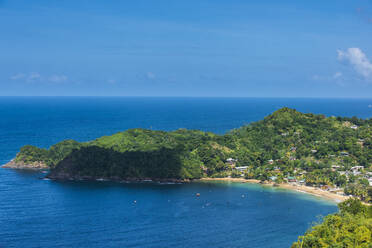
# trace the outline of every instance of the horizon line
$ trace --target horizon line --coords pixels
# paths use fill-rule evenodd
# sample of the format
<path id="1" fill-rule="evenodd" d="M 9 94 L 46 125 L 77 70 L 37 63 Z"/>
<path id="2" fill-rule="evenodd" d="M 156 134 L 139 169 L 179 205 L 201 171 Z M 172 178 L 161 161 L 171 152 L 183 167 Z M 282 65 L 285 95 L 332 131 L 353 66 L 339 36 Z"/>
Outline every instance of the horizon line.
<path id="1" fill-rule="evenodd" d="M 41 96 L 36 95 L 0 95 L 0 98 L 23 97 L 38 98 L 49 98 L 47 97 L 62 98 L 223 98 L 228 99 L 234 98 L 239 99 L 246 98 L 281 99 L 361 99 L 372 100 L 372 96 L 370 97 L 337 97 L 331 96 L 327 97 L 309 96 L 301 96 L 297 97 L 293 96 L 136 96 L 114 95 L 112 96 L 108 95 L 106 96 L 92 95 L 39 95 Z"/>

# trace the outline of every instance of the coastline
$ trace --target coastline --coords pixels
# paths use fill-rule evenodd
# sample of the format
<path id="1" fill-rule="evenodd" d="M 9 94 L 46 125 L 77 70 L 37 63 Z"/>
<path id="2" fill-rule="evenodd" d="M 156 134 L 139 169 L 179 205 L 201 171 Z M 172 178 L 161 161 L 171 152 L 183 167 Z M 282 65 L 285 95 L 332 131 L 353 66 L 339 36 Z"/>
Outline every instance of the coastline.
<path id="1" fill-rule="evenodd" d="M 71 181 L 103 181 L 126 182 L 163 182 L 182 183 L 186 183 L 195 181 L 206 182 L 219 181 L 241 183 L 248 183 L 259 184 L 265 186 L 276 187 L 308 194 L 315 196 L 338 203 L 342 202 L 350 198 L 349 196 L 340 195 L 314 187 L 289 183 L 276 184 L 272 182 L 265 182 L 263 183 L 259 180 L 255 179 L 233 178 L 205 178 L 189 180 L 175 179 L 159 179 L 141 178 L 143 179 L 135 178 L 125 178 L 125 179 L 114 177 L 109 178 L 95 177 L 91 177 L 77 176 L 73 177 L 65 175 L 50 175 L 50 174 L 45 177 L 46 178 L 54 180 Z M 40 163 L 28 164 L 20 163 L 16 163 L 13 158 L 11 161 L 6 164 L 0 167 L 5 168 L 27 170 L 41 170 L 49 168 L 44 164 Z"/>
<path id="2" fill-rule="evenodd" d="M 49 167 L 45 164 L 41 162 L 35 162 L 30 164 L 26 164 L 23 162 L 16 162 L 14 158 L 7 163 L 3 165 L 0 166 L 0 167 L 5 168 L 15 169 L 30 170 L 42 170 L 49 169 Z"/>
<path id="3" fill-rule="evenodd" d="M 287 183 L 277 184 L 271 182 L 267 183 L 261 183 L 260 180 L 253 179 L 233 178 L 202 178 L 198 180 L 203 182 L 220 181 L 230 182 L 243 183 L 249 183 L 260 184 L 264 186 L 278 187 L 279 188 L 296 191 L 299 192 L 309 194 L 338 203 L 342 202 L 350 198 L 349 196 L 340 195 L 314 187 L 310 186 L 300 185 Z"/>
<path id="4" fill-rule="evenodd" d="M 99 177 L 91 176 L 72 176 L 68 174 L 63 174 L 55 175 L 47 174 L 45 177 L 46 179 L 58 181 L 90 181 L 95 182 L 93 181 L 102 182 L 107 182 L 128 183 L 188 183 L 191 181 L 188 179 L 166 178 L 123 178 L 114 176 L 110 177 L 103 177 L 97 176 Z"/>

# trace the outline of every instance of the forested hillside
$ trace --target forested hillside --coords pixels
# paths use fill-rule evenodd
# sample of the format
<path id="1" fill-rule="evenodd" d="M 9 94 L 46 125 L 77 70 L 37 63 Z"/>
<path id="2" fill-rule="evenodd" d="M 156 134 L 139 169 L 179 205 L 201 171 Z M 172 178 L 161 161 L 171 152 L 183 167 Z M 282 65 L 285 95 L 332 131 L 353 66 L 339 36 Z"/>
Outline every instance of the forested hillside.
<path id="1" fill-rule="evenodd" d="M 139 129 L 132 129 L 109 136 L 105 136 L 89 142 L 80 143 L 72 140 L 63 141 L 47 149 L 30 146 L 24 146 L 15 158 L 15 162 L 31 163 L 36 161 L 46 163 L 51 169 L 51 175 L 58 175 L 62 177 L 113 178 L 152 178 L 193 179 L 203 177 L 241 177 L 275 181 L 279 183 L 290 180 L 320 187 L 327 186 L 337 189 L 343 188 L 347 194 L 356 195 L 366 202 L 372 199 L 372 190 L 369 185 L 372 180 L 371 166 L 372 162 L 372 119 L 365 120 L 356 118 L 327 117 L 323 115 L 305 114 L 289 108 L 282 108 L 262 120 L 231 131 L 225 135 L 221 135 L 195 130 L 182 129 L 170 132 Z"/>

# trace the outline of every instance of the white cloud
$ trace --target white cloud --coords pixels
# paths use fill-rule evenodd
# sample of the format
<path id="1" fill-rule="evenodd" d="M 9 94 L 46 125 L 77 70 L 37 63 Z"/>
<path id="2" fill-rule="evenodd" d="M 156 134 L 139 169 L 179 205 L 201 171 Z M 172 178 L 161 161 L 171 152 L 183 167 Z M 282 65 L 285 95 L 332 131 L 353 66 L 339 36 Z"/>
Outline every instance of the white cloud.
<path id="1" fill-rule="evenodd" d="M 10 77 L 10 80 L 22 80 L 26 82 L 32 83 L 36 82 L 47 83 L 61 83 L 65 82 L 69 80 L 67 76 L 62 74 L 42 75 L 40 73 L 36 72 L 33 72 L 29 73 L 19 73 L 14 75 Z"/>
<path id="2" fill-rule="evenodd" d="M 67 76 L 63 75 L 50 75 L 52 76 L 48 77 L 48 81 L 54 83 L 60 83 L 64 82 L 68 80 Z"/>
<path id="3" fill-rule="evenodd" d="M 338 50 L 338 60 L 341 61 L 345 61 L 349 63 L 358 74 L 362 76 L 366 79 L 372 79 L 372 64 L 368 59 L 367 57 L 360 48 L 348 48 L 346 51 Z"/>
<path id="4" fill-rule="evenodd" d="M 343 73 L 341 72 L 336 72 L 332 75 L 320 75 L 316 74 L 312 76 L 312 80 L 319 81 L 335 81 L 335 80 L 339 81 L 343 77 Z"/>
<path id="5" fill-rule="evenodd" d="M 33 72 L 28 76 L 28 80 L 32 80 L 31 81 L 37 80 L 41 78 L 41 75 L 39 73 Z"/>
<path id="6" fill-rule="evenodd" d="M 10 77 L 11 80 L 18 80 L 23 79 L 27 76 L 26 75 L 22 73 L 17 73 L 19 74 L 16 74 Z"/>

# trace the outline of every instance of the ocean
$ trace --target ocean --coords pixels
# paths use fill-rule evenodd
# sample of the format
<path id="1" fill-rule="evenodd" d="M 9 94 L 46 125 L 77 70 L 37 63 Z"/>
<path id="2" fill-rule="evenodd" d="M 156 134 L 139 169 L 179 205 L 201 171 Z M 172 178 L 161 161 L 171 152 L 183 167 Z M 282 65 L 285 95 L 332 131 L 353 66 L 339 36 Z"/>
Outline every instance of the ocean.
<path id="1" fill-rule="evenodd" d="M 288 247 L 316 221 L 326 215 L 337 211 L 336 204 L 310 195 L 252 184 L 226 183 L 157 184 L 153 183 L 133 184 L 124 184 L 105 182 L 59 182 L 43 180 L 43 173 L 0 168 L 0 247 L 179 247 Z M 146 128 L 156 130 L 174 130 L 179 128 L 198 129 L 222 134 L 230 130 L 260 119 L 283 106 L 294 108 L 300 111 L 339 116 L 356 116 L 362 118 L 372 118 L 372 99 L 222 98 L 187 98 L 93 97 L 0 97 L 0 164 L 4 164 L 15 156 L 21 146 L 28 144 L 46 147 L 65 139 L 85 141 L 131 128 Z"/>

